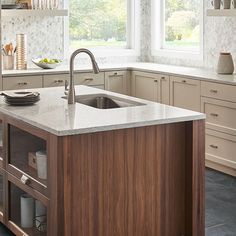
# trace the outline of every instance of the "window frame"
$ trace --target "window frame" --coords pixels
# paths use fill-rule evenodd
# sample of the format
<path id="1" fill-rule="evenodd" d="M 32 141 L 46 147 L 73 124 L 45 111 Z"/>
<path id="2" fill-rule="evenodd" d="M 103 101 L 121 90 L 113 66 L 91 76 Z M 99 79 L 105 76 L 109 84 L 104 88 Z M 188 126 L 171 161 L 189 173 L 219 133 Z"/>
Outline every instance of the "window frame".
<path id="1" fill-rule="evenodd" d="M 95 56 L 100 57 L 104 57 L 105 54 L 106 57 L 113 56 L 140 56 L 140 0 L 127 0 L 127 48 L 108 48 L 110 47 L 104 48 L 87 48 L 90 50 L 94 53 Z M 70 48 L 69 29 L 69 14 L 68 16 L 64 18 L 64 56 L 65 58 L 69 58 L 72 53 L 75 49 Z M 64 3 L 64 8 L 69 10 L 69 0 L 65 0 Z"/>
<path id="2" fill-rule="evenodd" d="M 151 14 L 151 52 L 152 56 L 159 56 L 176 58 L 187 59 L 191 59 L 196 60 L 203 61 L 203 56 L 204 42 L 203 37 L 204 29 L 203 25 L 204 19 L 203 9 L 204 5 L 203 0 L 200 0 L 200 20 L 199 24 L 200 28 L 200 38 L 199 51 L 184 50 L 171 49 L 163 48 L 163 43 L 165 35 L 164 34 L 165 10 L 164 6 L 165 4 L 165 0 L 151 0 L 152 7 Z"/>

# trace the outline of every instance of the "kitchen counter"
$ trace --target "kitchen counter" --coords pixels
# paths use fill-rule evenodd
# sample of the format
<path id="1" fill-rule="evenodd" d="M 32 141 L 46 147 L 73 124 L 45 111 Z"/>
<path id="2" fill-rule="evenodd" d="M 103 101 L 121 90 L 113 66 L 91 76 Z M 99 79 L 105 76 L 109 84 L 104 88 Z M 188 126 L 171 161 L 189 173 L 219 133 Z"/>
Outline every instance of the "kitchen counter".
<path id="1" fill-rule="evenodd" d="M 221 75 L 217 74 L 214 70 L 210 69 L 201 68 L 185 67 L 168 65 L 151 63 L 145 63 L 133 62 L 135 63 L 117 64 L 107 64 L 99 65 L 101 70 L 101 71 L 124 70 L 136 70 L 148 72 L 166 74 L 170 75 L 203 80 L 229 84 L 236 85 L 236 74 L 230 75 Z M 69 73 L 69 67 L 64 65 L 52 70 L 46 70 L 34 68 L 26 70 L 18 71 L 20 70 L 15 70 L 7 71 L 5 69 L 2 73 L 4 77 L 15 76 L 37 75 L 58 74 Z M 85 65 L 80 65 L 78 68 L 77 66 L 75 72 L 91 72 L 91 66 Z"/>
<path id="2" fill-rule="evenodd" d="M 47 88 L 30 90 L 40 92 L 41 96 L 41 100 L 35 105 L 27 107 L 21 107 L 9 106 L 3 102 L 3 98 L 1 98 L 0 105 L 0 112 L 16 119 L 22 120 L 29 124 L 49 132 L 58 136 L 73 135 L 85 133 L 91 133 L 95 132 L 120 129 L 154 125 L 171 123 L 188 121 L 205 119 L 205 115 L 200 113 L 160 104 L 127 96 L 106 91 L 85 86 L 76 86 L 76 95 L 95 94 L 106 94 L 142 103 L 147 105 L 132 107 L 127 107 L 115 109 L 102 110 L 94 108 L 78 103 L 74 105 L 68 105 L 66 100 L 61 97 L 64 96 L 64 88 L 60 87 L 56 88 Z"/>

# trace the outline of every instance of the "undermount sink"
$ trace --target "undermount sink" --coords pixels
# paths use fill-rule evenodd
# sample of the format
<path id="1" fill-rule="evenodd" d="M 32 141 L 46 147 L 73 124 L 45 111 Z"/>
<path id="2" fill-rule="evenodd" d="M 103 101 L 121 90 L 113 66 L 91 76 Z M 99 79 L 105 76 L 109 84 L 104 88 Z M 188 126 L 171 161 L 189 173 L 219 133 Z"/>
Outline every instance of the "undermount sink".
<path id="1" fill-rule="evenodd" d="M 145 105 L 145 104 L 137 102 L 130 100 L 108 95 L 102 94 L 93 94 L 91 95 L 81 95 L 75 96 L 75 101 L 82 104 L 99 109 L 111 109 L 127 107 L 140 106 Z M 67 97 L 62 97 L 65 99 L 67 99 Z"/>

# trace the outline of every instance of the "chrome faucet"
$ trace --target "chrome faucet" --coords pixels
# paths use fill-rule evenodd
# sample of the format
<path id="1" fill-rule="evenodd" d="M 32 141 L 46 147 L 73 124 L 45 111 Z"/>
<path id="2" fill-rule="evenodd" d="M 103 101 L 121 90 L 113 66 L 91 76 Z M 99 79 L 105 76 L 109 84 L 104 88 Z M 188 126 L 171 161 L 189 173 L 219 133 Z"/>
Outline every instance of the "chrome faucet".
<path id="1" fill-rule="evenodd" d="M 74 61 L 76 56 L 81 53 L 87 53 L 90 58 L 92 63 L 93 71 L 96 74 L 98 74 L 100 71 L 95 59 L 94 54 L 93 56 L 92 52 L 87 49 L 81 48 L 82 49 L 78 49 L 72 53 L 70 60 L 70 78 L 69 83 L 68 100 L 68 104 L 75 104 L 75 96 L 74 79 Z"/>

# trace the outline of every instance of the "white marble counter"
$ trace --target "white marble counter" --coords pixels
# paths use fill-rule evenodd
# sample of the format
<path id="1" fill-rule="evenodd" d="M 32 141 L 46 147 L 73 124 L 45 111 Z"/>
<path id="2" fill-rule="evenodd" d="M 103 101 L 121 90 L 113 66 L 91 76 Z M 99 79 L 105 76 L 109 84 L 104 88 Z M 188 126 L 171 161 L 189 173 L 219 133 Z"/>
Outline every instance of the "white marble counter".
<path id="1" fill-rule="evenodd" d="M 0 99 L 0 112 L 44 130 L 52 133 L 58 136 L 73 135 L 77 134 L 97 132 L 102 131 L 154 125 L 187 121 L 205 119 L 205 115 L 200 113 L 160 104 L 135 98 L 85 86 L 76 86 L 76 95 L 95 94 L 108 94 L 131 100 L 138 102 L 148 104 L 143 106 L 130 107 L 114 109 L 102 110 L 90 107 L 82 104 L 68 105 L 67 100 L 60 98 L 65 95 L 63 87 L 36 89 L 30 91 L 39 91 L 41 95 L 41 100 L 36 104 L 32 106 L 16 107 L 5 104 L 2 97 Z"/>
<path id="2" fill-rule="evenodd" d="M 230 75 L 218 75 L 215 71 L 202 68 L 183 67 L 151 63 L 145 63 L 133 62 L 135 63 L 117 64 L 109 64 L 99 65 L 101 71 L 122 70 L 136 70 L 148 72 L 165 74 L 190 78 L 209 81 L 229 84 L 236 85 L 236 74 Z M 4 77 L 13 76 L 36 75 L 52 74 L 69 73 L 68 66 L 61 66 L 57 68 L 52 70 L 46 70 L 34 68 L 26 70 L 18 71 L 19 70 L 3 71 L 2 73 Z M 81 65 L 75 68 L 77 72 L 87 72 L 91 71 L 91 65 Z"/>

